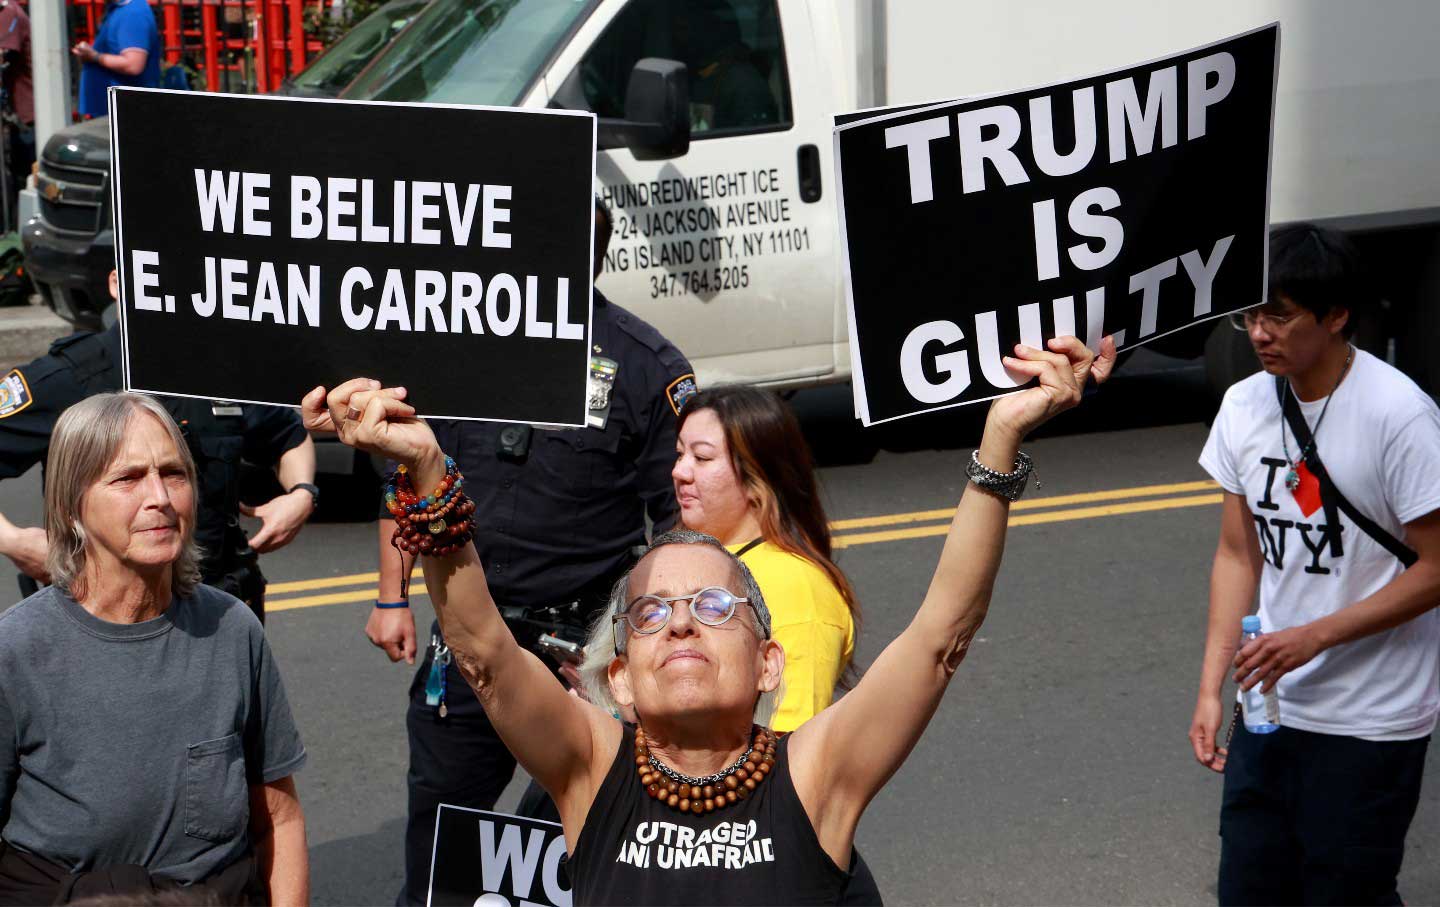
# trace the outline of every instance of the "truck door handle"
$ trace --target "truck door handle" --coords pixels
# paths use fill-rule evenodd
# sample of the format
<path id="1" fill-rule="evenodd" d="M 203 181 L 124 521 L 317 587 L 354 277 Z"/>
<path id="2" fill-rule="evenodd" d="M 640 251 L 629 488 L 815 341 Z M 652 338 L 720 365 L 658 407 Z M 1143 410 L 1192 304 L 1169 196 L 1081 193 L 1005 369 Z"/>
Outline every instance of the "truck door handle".
<path id="1" fill-rule="evenodd" d="M 807 144 L 800 147 L 797 154 L 800 197 L 804 203 L 813 203 L 819 201 L 822 196 L 822 182 L 819 149 L 813 144 Z"/>

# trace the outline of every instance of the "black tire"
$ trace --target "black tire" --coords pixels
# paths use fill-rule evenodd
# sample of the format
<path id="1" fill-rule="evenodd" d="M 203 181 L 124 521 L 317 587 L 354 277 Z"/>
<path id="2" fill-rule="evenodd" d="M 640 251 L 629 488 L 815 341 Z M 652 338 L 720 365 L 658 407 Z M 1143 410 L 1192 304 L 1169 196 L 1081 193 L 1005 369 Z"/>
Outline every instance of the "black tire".
<path id="1" fill-rule="evenodd" d="M 1431 235 L 1428 249 L 1420 266 L 1417 283 L 1413 296 L 1404 302 L 1396 318 L 1400 328 L 1396 335 L 1396 365 L 1433 397 L 1440 398 L 1440 358 L 1435 352 L 1440 342 L 1440 231 Z"/>
<path id="2" fill-rule="evenodd" d="M 854 415 L 852 386 L 848 383 L 804 388 L 783 395 L 795 414 L 817 466 L 860 465 L 871 462 L 881 448 L 880 428 L 864 429 Z"/>
<path id="3" fill-rule="evenodd" d="M 320 505 L 310 517 L 310 522 L 324 523 L 373 521 L 379 512 L 382 480 L 369 455 L 356 450 L 353 473 L 346 475 L 319 472 L 314 481 L 320 489 Z M 284 492 L 273 471 L 242 462 L 241 473 L 241 500 L 250 506 L 257 506 Z"/>
<path id="4" fill-rule="evenodd" d="M 1216 411 L 1230 386 L 1259 371 L 1261 367 L 1247 333 L 1234 330 L 1228 319 L 1218 319 L 1205 344 L 1205 365 L 1207 382 Z M 1352 343 L 1384 360 L 1386 344 L 1382 318 L 1379 313 L 1370 313 L 1357 321 Z"/>
<path id="5" fill-rule="evenodd" d="M 1234 330 L 1227 319 L 1217 319 L 1217 324 L 1205 342 L 1205 362 L 1207 382 L 1217 411 L 1224 394 L 1230 386 L 1260 370 L 1261 366 L 1246 333 Z M 1385 341 L 1377 318 L 1368 318 L 1360 322 L 1352 339 L 1357 346 L 1383 359 Z"/>
<path id="6" fill-rule="evenodd" d="M 315 522 L 364 522 L 376 520 L 380 510 L 382 481 L 372 462 L 371 455 L 355 450 L 354 470 L 350 475 L 320 474 L 315 481 L 321 490 L 320 505 L 311 519 Z"/>
<path id="7" fill-rule="evenodd" d="M 1214 411 L 1218 409 L 1225 393 L 1231 385 L 1260 370 L 1260 364 L 1246 333 L 1234 329 L 1227 318 L 1217 319 L 1204 345 L 1205 367 L 1207 384 L 1211 393 Z"/>

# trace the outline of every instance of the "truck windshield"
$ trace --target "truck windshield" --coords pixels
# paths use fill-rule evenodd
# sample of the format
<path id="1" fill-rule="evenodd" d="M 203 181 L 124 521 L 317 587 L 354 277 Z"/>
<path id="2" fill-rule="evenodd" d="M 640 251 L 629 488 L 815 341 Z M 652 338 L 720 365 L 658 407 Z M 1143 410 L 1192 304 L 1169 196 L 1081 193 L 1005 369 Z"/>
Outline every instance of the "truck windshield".
<path id="1" fill-rule="evenodd" d="M 293 85 L 319 93 L 337 94 L 347 86 L 372 58 L 385 48 L 423 8 L 427 0 L 392 0 L 354 27 L 304 70 L 293 78 Z"/>
<path id="2" fill-rule="evenodd" d="M 406 29 L 342 95 L 349 99 L 407 102 L 412 101 L 514 106 L 559 42 L 599 0 L 436 0 Z"/>

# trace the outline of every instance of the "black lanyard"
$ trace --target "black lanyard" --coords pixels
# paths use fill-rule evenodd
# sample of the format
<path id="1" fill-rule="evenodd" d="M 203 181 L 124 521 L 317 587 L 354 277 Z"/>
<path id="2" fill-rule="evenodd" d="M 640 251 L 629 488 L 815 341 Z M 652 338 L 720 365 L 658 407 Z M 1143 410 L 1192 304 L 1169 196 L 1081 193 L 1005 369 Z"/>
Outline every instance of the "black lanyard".
<path id="1" fill-rule="evenodd" d="M 763 537 L 758 537 L 747 543 L 734 553 L 738 559 L 757 546 L 765 542 Z"/>

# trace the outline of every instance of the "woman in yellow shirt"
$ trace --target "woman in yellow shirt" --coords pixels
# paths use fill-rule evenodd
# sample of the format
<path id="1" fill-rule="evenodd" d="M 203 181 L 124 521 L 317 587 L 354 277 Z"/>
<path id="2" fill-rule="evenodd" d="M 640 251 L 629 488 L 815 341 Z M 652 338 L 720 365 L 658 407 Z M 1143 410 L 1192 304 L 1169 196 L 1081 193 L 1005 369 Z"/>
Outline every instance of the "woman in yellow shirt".
<path id="1" fill-rule="evenodd" d="M 792 731 L 831 703 L 836 687 L 848 688 L 860 611 L 851 585 L 831 558 L 831 536 L 815 479 L 811 455 L 794 414 L 774 393 L 746 386 L 724 386 L 694 394 L 680 414 L 673 480 L 683 526 L 717 537 L 742 559 L 753 574 L 772 613 L 774 637 L 785 649 L 784 692 L 771 726 L 778 732 Z"/>

